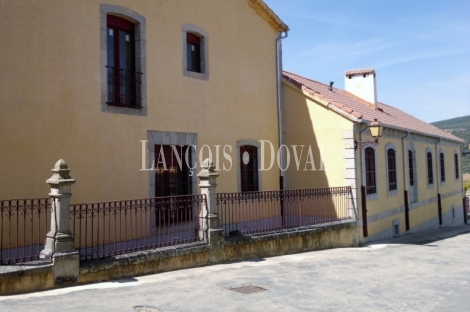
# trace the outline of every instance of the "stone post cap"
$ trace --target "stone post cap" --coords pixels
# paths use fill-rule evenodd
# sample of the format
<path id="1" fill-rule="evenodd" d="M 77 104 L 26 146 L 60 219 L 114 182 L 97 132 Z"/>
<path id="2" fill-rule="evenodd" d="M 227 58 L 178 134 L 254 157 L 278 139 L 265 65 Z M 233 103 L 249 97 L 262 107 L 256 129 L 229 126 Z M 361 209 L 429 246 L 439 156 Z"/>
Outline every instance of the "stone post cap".
<path id="1" fill-rule="evenodd" d="M 65 182 L 74 183 L 75 181 L 69 174 L 70 170 L 65 160 L 61 159 L 55 163 L 54 167 L 51 171 L 53 172 L 53 175 L 46 182 L 46 183 L 51 184 L 57 184 L 60 182 Z"/>
<path id="2" fill-rule="evenodd" d="M 201 172 L 196 176 L 201 177 L 208 177 L 210 176 L 215 177 L 219 175 L 215 170 L 215 166 L 212 161 L 208 158 L 204 160 L 201 166 L 202 168 Z"/>
<path id="3" fill-rule="evenodd" d="M 470 189 L 467 190 L 465 195 L 467 196 L 465 197 L 470 197 Z"/>

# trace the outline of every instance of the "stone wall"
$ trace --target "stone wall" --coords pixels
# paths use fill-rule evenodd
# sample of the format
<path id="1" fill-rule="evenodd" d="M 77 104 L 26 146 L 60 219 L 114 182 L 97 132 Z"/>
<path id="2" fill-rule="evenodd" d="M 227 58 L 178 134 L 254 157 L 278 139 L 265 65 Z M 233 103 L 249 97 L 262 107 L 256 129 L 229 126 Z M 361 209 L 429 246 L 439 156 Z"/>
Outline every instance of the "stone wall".
<path id="1" fill-rule="evenodd" d="M 226 238 L 222 245 L 203 243 L 196 243 L 143 251 L 102 259 L 80 262 L 79 275 L 76 280 L 61 284 L 55 283 L 53 265 L 49 262 L 42 262 L 8 266 L 0 266 L 0 295 L 41 290 L 72 285 L 105 281 L 142 275 L 203 266 L 219 263 L 283 255 L 322 249 L 357 246 L 358 241 L 355 220 L 348 220 L 319 225 L 253 235 L 243 235 Z M 218 255 L 215 259 L 212 255 Z"/>

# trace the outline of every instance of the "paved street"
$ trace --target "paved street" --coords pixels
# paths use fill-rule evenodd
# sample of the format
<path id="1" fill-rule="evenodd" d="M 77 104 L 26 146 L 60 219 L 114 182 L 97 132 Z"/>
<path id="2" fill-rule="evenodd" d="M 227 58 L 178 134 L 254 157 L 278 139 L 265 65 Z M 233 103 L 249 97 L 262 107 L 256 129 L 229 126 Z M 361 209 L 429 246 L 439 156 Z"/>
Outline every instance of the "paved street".
<path id="1" fill-rule="evenodd" d="M 469 311 L 470 304 L 470 226 L 462 226 L 457 228 L 436 230 L 375 243 L 365 247 L 327 250 L 199 268 L 184 270 L 104 283 L 55 290 L 23 295 L 0 297 L 0 311 L 222 311 L 375 311 L 382 310 L 405 311 Z M 245 294 L 229 289 L 247 285 L 254 285 L 239 291 L 259 290 L 258 292 Z"/>

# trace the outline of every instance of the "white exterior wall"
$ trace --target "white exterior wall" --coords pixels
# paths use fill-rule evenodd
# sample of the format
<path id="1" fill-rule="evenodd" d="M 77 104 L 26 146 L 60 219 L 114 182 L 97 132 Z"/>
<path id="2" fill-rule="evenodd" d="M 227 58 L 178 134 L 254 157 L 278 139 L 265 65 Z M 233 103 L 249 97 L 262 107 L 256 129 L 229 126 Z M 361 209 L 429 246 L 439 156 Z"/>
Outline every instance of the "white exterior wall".
<path id="1" fill-rule="evenodd" d="M 363 77 L 363 74 L 359 74 L 350 77 L 350 79 L 347 74 L 345 77 L 345 90 L 371 103 L 376 104 L 377 100 L 376 83 L 375 74 L 366 74 L 366 77 Z"/>

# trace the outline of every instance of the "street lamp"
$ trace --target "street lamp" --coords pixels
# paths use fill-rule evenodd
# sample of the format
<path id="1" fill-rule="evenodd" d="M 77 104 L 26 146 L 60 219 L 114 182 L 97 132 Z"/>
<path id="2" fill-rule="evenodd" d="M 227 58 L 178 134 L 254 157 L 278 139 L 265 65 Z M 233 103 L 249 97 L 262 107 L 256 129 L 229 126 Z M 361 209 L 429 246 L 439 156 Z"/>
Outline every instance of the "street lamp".
<path id="1" fill-rule="evenodd" d="M 374 141 L 356 141 L 355 139 L 355 149 L 364 147 L 365 146 L 369 144 L 373 144 L 378 145 L 378 138 L 382 136 L 383 127 L 377 119 L 374 119 L 374 121 L 370 122 L 369 126 L 371 134 L 371 135 L 374 139 Z"/>

